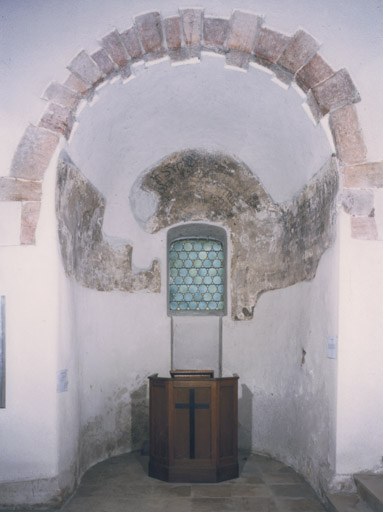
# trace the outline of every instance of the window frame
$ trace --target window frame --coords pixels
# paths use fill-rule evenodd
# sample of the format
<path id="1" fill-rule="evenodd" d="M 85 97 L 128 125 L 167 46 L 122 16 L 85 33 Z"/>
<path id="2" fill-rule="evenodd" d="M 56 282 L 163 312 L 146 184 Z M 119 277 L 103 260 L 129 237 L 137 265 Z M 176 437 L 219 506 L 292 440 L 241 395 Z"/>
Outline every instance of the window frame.
<path id="1" fill-rule="evenodd" d="M 174 227 L 168 230 L 167 237 L 167 254 L 166 258 L 167 270 L 167 313 L 169 317 L 176 316 L 227 316 L 227 257 L 227 234 L 225 229 L 218 226 L 207 224 L 194 223 Z M 213 240 L 222 243 L 224 258 L 224 271 L 223 280 L 224 290 L 223 297 L 224 307 L 220 310 L 172 310 L 170 308 L 170 262 L 169 255 L 171 245 L 178 240 L 191 239 L 198 239 Z"/>

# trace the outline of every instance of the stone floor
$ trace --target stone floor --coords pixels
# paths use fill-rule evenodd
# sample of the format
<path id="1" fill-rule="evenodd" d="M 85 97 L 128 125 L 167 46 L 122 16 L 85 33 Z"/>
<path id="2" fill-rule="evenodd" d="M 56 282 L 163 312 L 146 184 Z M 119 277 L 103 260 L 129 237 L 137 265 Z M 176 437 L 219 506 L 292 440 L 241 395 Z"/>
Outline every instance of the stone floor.
<path id="1" fill-rule="evenodd" d="M 135 453 L 112 458 L 96 465 L 85 474 L 76 493 L 62 508 L 63 512 L 217 512 L 324 512 L 324 508 L 311 488 L 302 478 L 291 469 L 274 460 L 254 455 L 240 455 L 240 476 L 236 479 L 216 484 L 174 484 L 162 482 L 147 476 L 148 457 Z"/>

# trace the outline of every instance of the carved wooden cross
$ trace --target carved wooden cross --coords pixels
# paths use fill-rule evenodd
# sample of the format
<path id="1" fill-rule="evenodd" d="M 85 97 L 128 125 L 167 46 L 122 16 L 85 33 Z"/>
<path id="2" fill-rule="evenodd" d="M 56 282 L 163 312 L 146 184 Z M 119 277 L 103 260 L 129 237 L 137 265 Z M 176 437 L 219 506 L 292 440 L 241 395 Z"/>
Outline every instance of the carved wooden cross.
<path id="1" fill-rule="evenodd" d="M 175 406 L 176 409 L 189 409 L 189 429 L 190 435 L 189 444 L 190 442 L 189 449 L 189 459 L 195 459 L 195 409 L 209 409 L 209 404 L 195 403 L 195 389 L 190 387 L 189 392 L 189 403 L 176 403 Z"/>

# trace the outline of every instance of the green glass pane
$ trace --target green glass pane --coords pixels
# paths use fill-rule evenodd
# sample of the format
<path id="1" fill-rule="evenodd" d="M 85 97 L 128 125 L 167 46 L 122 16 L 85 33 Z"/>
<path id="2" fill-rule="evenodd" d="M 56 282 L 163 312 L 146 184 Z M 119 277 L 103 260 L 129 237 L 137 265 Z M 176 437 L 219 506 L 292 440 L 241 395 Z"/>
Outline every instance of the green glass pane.
<path id="1" fill-rule="evenodd" d="M 223 248 L 220 242 L 213 240 L 204 240 L 192 238 L 173 242 L 169 249 L 169 304 L 170 310 L 175 311 L 197 310 L 204 311 L 219 309 L 223 310 L 223 280 L 224 276 L 223 261 Z"/>

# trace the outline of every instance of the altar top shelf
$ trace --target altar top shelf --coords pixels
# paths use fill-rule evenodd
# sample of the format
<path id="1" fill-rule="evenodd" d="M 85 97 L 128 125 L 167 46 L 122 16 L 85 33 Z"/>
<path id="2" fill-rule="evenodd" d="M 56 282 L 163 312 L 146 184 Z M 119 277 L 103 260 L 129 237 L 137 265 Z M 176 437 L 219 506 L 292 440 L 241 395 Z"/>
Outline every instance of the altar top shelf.
<path id="1" fill-rule="evenodd" d="M 170 374 L 172 378 L 176 378 L 180 377 L 185 378 L 189 377 L 192 378 L 214 378 L 214 370 L 188 370 L 178 369 L 176 370 L 172 370 L 171 369 Z"/>
<path id="2" fill-rule="evenodd" d="M 176 370 L 170 370 L 171 379 L 180 379 L 207 380 L 214 379 L 214 370 L 200 370 L 178 369 Z M 149 379 L 169 379 L 166 377 L 159 377 L 158 373 L 155 374 L 151 375 L 150 374 Z M 234 376 L 226 378 L 235 378 L 239 379 L 239 377 L 236 373 L 232 375 Z M 222 381 L 222 378 L 218 379 Z"/>

